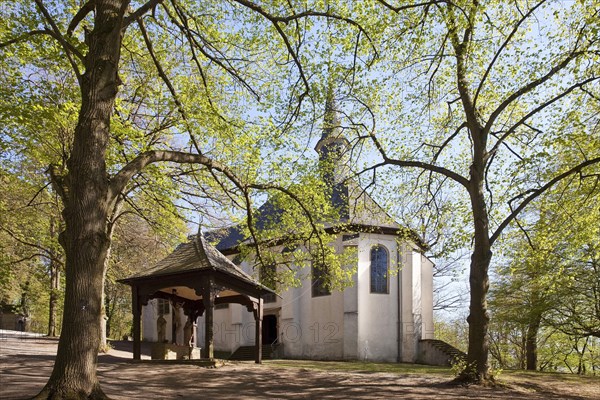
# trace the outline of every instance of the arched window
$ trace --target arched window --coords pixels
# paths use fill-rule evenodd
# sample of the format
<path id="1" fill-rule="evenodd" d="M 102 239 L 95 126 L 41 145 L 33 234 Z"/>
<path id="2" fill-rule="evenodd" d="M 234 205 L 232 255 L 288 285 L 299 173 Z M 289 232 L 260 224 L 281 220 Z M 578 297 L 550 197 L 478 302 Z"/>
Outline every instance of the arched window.
<path id="1" fill-rule="evenodd" d="M 388 252 L 385 247 L 379 245 L 372 248 L 370 254 L 370 275 L 371 281 L 370 285 L 371 289 L 371 293 L 388 293 L 388 271 L 389 257 Z"/>

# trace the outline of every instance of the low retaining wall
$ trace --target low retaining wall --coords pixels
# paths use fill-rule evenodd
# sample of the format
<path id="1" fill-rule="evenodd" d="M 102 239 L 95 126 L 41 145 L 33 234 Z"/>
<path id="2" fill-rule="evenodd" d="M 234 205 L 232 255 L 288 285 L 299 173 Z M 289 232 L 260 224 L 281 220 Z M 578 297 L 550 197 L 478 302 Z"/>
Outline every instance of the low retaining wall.
<path id="1" fill-rule="evenodd" d="M 445 366 L 449 366 L 466 359 L 466 354 L 450 345 L 440 340 L 427 339 L 419 341 L 419 348 L 417 362 L 423 364 Z"/>
<path id="2" fill-rule="evenodd" d="M 153 343 L 152 345 L 151 358 L 154 360 L 184 360 L 201 359 L 201 349 L 198 347 L 183 346 L 174 344 L 164 343 Z"/>

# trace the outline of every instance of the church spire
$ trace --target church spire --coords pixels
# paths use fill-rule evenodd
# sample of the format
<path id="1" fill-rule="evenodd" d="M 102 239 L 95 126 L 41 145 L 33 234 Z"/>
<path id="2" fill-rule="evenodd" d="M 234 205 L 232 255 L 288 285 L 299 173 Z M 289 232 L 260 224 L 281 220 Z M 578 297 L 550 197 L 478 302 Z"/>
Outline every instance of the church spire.
<path id="1" fill-rule="evenodd" d="M 334 184 L 339 183 L 345 180 L 347 171 L 347 154 L 350 147 L 350 143 L 345 136 L 341 124 L 334 94 L 334 88 L 330 77 L 327 92 L 323 120 L 322 136 L 315 146 L 315 150 L 319 155 L 320 170 L 324 180 L 329 184 Z"/>
<path id="2" fill-rule="evenodd" d="M 338 161 L 331 158 L 340 158 L 342 154 L 347 151 L 351 145 L 344 135 L 341 126 L 338 109 L 335 100 L 333 86 L 330 79 L 328 86 L 327 91 L 323 121 L 323 128 L 321 137 L 315 147 L 321 161 L 329 160 L 330 161 Z"/>

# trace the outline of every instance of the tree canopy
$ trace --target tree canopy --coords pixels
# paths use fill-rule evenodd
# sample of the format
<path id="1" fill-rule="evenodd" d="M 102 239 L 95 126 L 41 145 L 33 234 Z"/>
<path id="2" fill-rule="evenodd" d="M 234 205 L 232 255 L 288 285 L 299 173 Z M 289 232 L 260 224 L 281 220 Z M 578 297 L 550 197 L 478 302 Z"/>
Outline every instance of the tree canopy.
<path id="1" fill-rule="evenodd" d="M 40 398 L 103 398 L 95 373 L 103 289 L 117 223 L 124 213 L 134 213 L 164 232 L 185 214 L 183 208 L 212 222 L 224 217 L 242 218 L 259 261 L 269 246 L 259 246 L 282 232 L 290 232 L 324 264 L 337 265 L 338 279 L 348 275 L 335 257 L 322 228 L 327 202 L 315 178 L 316 160 L 306 155 L 319 132 L 327 86 L 333 82 L 341 114 L 339 126 L 350 141 L 353 177 L 368 189 L 383 187 L 405 212 L 401 199 L 421 200 L 414 228 L 420 233 L 430 220 L 444 229 L 442 244 L 452 251 L 465 244 L 471 251 L 468 367 L 461 379 L 479 382 L 489 381 L 487 296 L 492 252 L 504 233 L 536 199 L 573 176 L 588 176 L 600 157 L 596 139 L 598 135 L 599 4 L 595 0 L 567 3 L 555 0 L 501 2 L 472 0 L 408 2 L 253 2 L 246 0 L 203 2 L 187 0 L 93 0 L 88 2 L 36 0 L 2 4 L 0 24 L 0 115 L 4 124 L 0 141 L 6 161 L 32 160 L 36 174 L 48 173 L 52 193 L 60 199 L 62 231 L 58 239 L 64 251 L 66 283 L 63 329 L 54 371 Z M 252 205 L 270 196 L 286 206 L 279 232 L 256 229 Z M 567 145 L 572 151 L 558 162 Z M 48 184 L 43 178 L 30 186 Z M 20 179 L 20 169 L 10 173 Z M 305 199 L 317 207 L 306 208 Z"/>

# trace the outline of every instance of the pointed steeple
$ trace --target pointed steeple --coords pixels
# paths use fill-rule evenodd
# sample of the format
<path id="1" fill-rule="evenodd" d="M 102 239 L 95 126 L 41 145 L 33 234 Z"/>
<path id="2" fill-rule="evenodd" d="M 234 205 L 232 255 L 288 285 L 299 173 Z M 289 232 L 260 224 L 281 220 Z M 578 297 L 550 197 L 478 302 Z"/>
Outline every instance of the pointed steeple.
<path id="1" fill-rule="evenodd" d="M 339 211 L 338 222 L 347 220 L 349 215 L 348 208 L 348 184 L 347 179 L 349 171 L 348 158 L 350 147 L 350 143 L 345 136 L 340 122 L 339 111 L 336 106 L 333 87 L 330 78 L 326 99 L 322 135 L 315 147 L 316 152 L 319 154 L 319 168 L 322 179 L 331 192 L 330 193 L 332 206 Z"/>
<path id="2" fill-rule="evenodd" d="M 330 161 L 338 161 L 331 158 L 339 158 L 350 148 L 350 144 L 344 135 L 341 125 L 338 111 L 334 96 L 333 85 L 330 79 L 328 86 L 324 113 L 322 134 L 320 139 L 316 144 L 315 149 L 319 155 L 321 161 L 329 160 Z"/>

